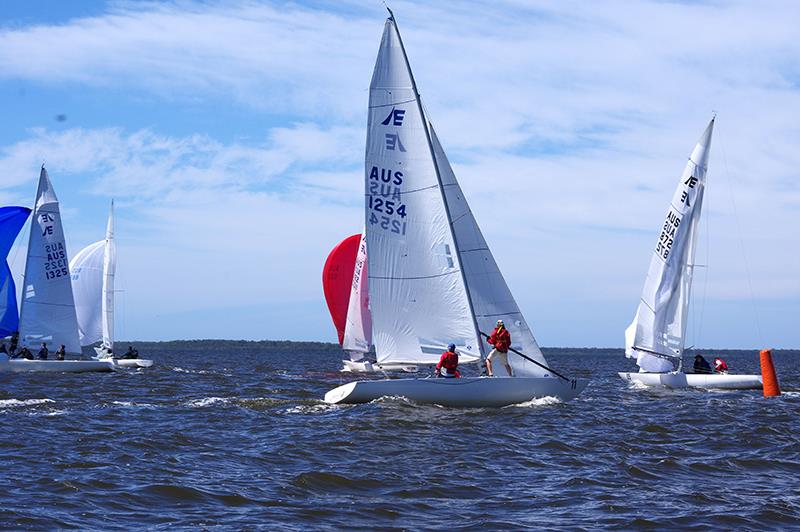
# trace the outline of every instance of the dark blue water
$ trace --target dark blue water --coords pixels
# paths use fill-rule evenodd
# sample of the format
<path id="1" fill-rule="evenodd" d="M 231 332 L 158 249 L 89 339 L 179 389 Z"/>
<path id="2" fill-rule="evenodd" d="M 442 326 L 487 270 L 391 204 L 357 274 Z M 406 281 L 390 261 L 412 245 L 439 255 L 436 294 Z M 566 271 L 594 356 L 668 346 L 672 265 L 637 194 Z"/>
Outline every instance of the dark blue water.
<path id="1" fill-rule="evenodd" d="M 145 528 L 328 530 L 420 529 L 469 530 L 564 528 L 783 529 L 800 525 L 800 391 L 790 391 L 782 397 L 766 399 L 757 392 L 656 392 L 630 389 L 614 372 L 632 367 L 619 351 L 559 351 L 548 356 L 551 364 L 574 375 L 591 377 L 594 381 L 579 399 L 563 405 L 549 401 L 500 409 L 458 410 L 411 404 L 402 400 L 385 400 L 366 405 L 333 407 L 319 401 L 325 391 L 341 383 L 336 350 L 304 352 L 243 346 L 208 352 L 197 348 L 147 352 L 157 365 L 149 370 L 101 374 L 0 374 L 0 527 L 7 529 L 118 529 Z M 784 388 L 800 390 L 800 353 L 780 352 L 774 356 Z M 740 352 L 726 358 L 736 372 L 758 372 L 757 353 Z"/>

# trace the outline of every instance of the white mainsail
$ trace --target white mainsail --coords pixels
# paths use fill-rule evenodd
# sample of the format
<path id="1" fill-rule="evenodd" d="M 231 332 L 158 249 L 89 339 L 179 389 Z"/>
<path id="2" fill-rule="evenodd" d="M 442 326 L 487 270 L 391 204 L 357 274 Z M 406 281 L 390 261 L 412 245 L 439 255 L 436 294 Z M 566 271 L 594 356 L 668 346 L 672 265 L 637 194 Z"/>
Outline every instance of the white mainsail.
<path id="1" fill-rule="evenodd" d="M 435 157 L 439 169 L 458 249 L 459 259 L 465 275 L 475 317 L 479 330 L 489 335 L 494 328 L 497 320 L 502 320 L 511 335 L 514 347 L 543 365 L 547 363 L 496 262 L 483 236 L 432 125 L 429 125 Z M 509 361 L 517 376 L 539 376 L 550 375 L 546 370 L 509 351 Z M 503 375 L 506 369 L 498 363 L 494 370 L 497 374 Z"/>
<path id="2" fill-rule="evenodd" d="M 626 357 L 635 358 L 642 371 L 650 372 L 668 372 L 674 369 L 673 363 L 679 363 L 683 353 L 689 301 L 693 274 L 697 232 L 705 189 L 709 150 L 714 123 L 713 117 L 693 151 L 674 194 L 651 259 L 649 270 L 635 318 L 625 332 L 626 346 Z"/>
<path id="3" fill-rule="evenodd" d="M 478 336 L 438 173 L 432 150 L 426 121 L 394 20 L 390 17 L 386 23 L 370 87 L 365 177 L 366 197 L 365 205 L 367 248 L 369 252 L 369 296 L 373 325 L 373 336 L 378 362 L 435 363 L 449 342 L 457 345 L 463 362 L 476 361 L 480 356 L 481 340 Z"/>
<path id="4" fill-rule="evenodd" d="M 70 280 L 68 255 L 62 226 L 58 201 L 46 170 L 42 166 L 31 225 L 22 295 L 20 315 L 20 344 L 33 348 L 46 341 L 51 348 L 64 344 L 67 352 L 77 354 L 81 353 L 73 294 Z"/>
<path id="5" fill-rule="evenodd" d="M 114 275 L 116 263 L 115 245 L 113 235 L 113 202 L 112 202 L 105 239 L 94 243 L 81 250 L 70 262 L 70 267 L 81 345 L 90 345 L 102 340 L 103 348 L 113 349 L 113 314 L 114 292 Z"/>
<path id="6" fill-rule="evenodd" d="M 365 353 L 369 351 L 372 341 L 372 327 L 368 295 L 368 277 L 366 231 L 361 236 L 358 252 L 356 257 L 343 339 L 342 348 L 349 353 L 351 360 L 356 361 L 363 359 Z"/>

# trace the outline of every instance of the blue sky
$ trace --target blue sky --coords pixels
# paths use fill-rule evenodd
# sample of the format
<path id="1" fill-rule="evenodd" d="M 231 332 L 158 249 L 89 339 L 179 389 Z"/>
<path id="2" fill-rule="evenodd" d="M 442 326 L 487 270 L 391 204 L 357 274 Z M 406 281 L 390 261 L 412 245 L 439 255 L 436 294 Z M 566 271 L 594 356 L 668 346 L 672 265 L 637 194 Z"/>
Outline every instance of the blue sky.
<path id="1" fill-rule="evenodd" d="M 501 269 L 542 346 L 622 346 L 622 333 L 634 314 L 659 225 L 686 160 L 713 111 L 720 113 L 711 152 L 706 213 L 699 257 L 709 265 L 696 284 L 689 344 L 725 347 L 800 347 L 795 317 L 800 313 L 798 226 L 800 219 L 800 44 L 795 36 L 800 7 L 794 2 L 505 2 L 392 2 L 426 106 Z M 330 248 L 343 237 L 360 231 L 367 90 L 385 16 L 381 2 L 27 2 L 0 2 L 0 96 L 5 104 L 0 136 L 0 204 L 32 204 L 39 164 L 45 161 L 60 199 L 71 254 L 103 236 L 109 199 L 117 200 L 119 336 L 142 339 L 219 338 L 335 340 L 321 292 L 321 267 Z M 21 250 L 11 266 L 21 276 Z"/>

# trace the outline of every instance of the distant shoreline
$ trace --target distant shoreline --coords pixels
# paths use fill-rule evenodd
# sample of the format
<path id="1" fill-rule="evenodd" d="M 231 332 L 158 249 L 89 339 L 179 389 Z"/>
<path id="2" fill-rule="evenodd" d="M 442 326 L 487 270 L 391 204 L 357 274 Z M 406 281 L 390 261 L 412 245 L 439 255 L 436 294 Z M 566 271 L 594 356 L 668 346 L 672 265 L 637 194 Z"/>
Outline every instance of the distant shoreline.
<path id="1" fill-rule="evenodd" d="M 118 346 L 134 345 L 138 348 L 156 347 L 161 348 L 188 348 L 211 349 L 223 347 L 230 349 L 242 349 L 261 348 L 321 351 L 337 350 L 341 348 L 338 343 L 326 342 L 283 340 L 234 340 L 212 339 L 193 339 L 189 340 L 144 341 L 136 340 L 119 340 L 114 343 Z M 558 355 L 564 352 L 587 351 L 607 351 L 611 354 L 618 354 L 624 347 L 541 347 L 546 354 Z M 694 353 L 707 353 L 716 354 L 742 352 L 759 352 L 758 348 L 696 348 L 687 350 L 685 354 Z M 796 351 L 799 349 L 785 348 L 775 348 L 773 352 Z"/>

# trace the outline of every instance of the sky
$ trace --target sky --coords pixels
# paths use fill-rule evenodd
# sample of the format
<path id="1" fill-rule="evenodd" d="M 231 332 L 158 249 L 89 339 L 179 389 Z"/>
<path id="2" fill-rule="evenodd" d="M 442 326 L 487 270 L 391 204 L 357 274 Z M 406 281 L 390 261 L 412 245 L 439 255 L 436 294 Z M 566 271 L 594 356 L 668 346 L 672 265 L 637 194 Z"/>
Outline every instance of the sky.
<path id="1" fill-rule="evenodd" d="M 541 345 L 548 346 L 623 346 L 623 331 L 633 318 L 659 228 L 689 154 L 713 114 L 717 112 L 698 259 L 705 267 L 695 281 L 687 346 L 800 348 L 800 235 L 800 40 L 796 38 L 800 7 L 797 2 L 538 1 L 498 0 L 486 3 L 391 1 L 425 106 L 499 266 Z M 363 227 L 364 149 L 368 88 L 386 14 L 382 1 L 149 2 L 29 0 L 0 3 L 0 97 L 4 103 L 0 137 L 0 205 L 32 205 L 40 164 L 45 163 L 59 199 L 70 254 L 103 237 L 109 202 L 114 197 L 118 263 L 117 327 L 120 338 L 147 340 L 202 338 L 336 340 L 322 293 L 321 268 L 332 246 Z M 24 269 L 24 231 L 9 259 L 18 282 Z"/>

